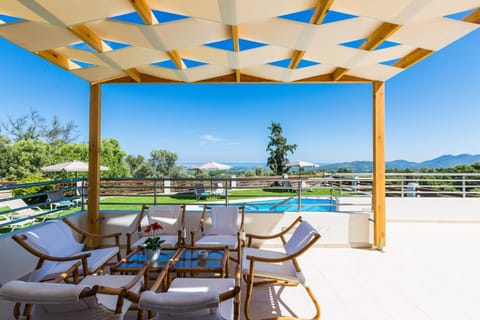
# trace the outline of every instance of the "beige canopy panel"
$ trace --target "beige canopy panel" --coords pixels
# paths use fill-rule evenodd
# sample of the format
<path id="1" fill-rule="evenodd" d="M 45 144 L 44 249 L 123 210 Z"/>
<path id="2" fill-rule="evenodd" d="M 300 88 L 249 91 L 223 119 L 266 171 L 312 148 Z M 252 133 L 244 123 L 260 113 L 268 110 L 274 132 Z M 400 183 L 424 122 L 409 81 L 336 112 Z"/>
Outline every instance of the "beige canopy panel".
<path id="1" fill-rule="evenodd" d="M 229 0 L 0 0 L 0 36 L 92 83 L 153 82 L 157 83 L 168 82 L 280 82 L 385 81 L 419 61 L 478 28 L 480 21 L 480 0 Z"/>

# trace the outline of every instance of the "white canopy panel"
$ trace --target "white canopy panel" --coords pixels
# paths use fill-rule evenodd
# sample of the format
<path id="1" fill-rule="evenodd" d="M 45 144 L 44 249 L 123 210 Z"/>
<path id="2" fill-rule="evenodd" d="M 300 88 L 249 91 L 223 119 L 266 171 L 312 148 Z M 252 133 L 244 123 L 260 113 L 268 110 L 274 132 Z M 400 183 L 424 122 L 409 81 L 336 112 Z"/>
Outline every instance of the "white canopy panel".
<path id="1" fill-rule="evenodd" d="M 385 81 L 460 38 L 477 29 L 480 22 L 480 0 L 281 0 L 100 0 L 10 0 L 0 2 L 0 36 L 90 82 L 111 83 L 134 82 L 285 82 Z"/>

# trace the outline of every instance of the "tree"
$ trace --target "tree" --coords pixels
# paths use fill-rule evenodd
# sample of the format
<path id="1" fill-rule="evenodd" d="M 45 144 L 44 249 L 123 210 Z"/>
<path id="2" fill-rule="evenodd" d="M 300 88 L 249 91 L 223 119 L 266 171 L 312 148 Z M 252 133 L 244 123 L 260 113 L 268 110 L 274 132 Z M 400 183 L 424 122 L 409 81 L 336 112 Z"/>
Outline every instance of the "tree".
<path id="1" fill-rule="evenodd" d="M 29 114 L 20 115 L 17 119 L 10 116 L 7 117 L 7 121 L 1 121 L 0 126 L 15 142 L 25 140 L 40 140 L 52 144 L 64 144 L 73 142 L 79 137 L 76 131 L 78 127 L 72 120 L 63 126 L 56 115 L 49 126 L 46 120 L 38 111 L 31 110 Z"/>
<path id="2" fill-rule="evenodd" d="M 130 175 L 129 167 L 128 167 L 127 163 L 123 161 L 126 154 L 121 148 L 119 142 L 115 139 L 111 138 L 102 140 L 101 147 L 101 164 L 106 166 L 110 169 L 106 171 L 102 171 L 102 177 L 112 177 L 114 178 L 119 177 L 126 177 Z"/>
<path id="3" fill-rule="evenodd" d="M 36 140 L 40 139 L 43 135 L 45 130 L 45 119 L 40 115 L 38 111 L 31 111 L 30 114 L 26 114 L 21 116 L 17 118 L 13 118 L 12 116 L 8 116 L 6 122 L 1 121 L 1 126 L 6 133 L 12 137 L 14 141 L 29 140 Z"/>
<path id="4" fill-rule="evenodd" d="M 11 180 L 20 180 L 25 178 L 34 174 L 40 173 L 40 167 L 45 166 L 49 155 L 49 147 L 45 142 L 30 140 L 22 140 L 14 143 L 11 148 L 11 157 L 8 166 L 5 178 Z"/>
<path id="5" fill-rule="evenodd" d="M 131 173 L 133 177 L 138 178 L 142 178 L 153 177 L 154 175 L 154 171 L 155 171 L 151 163 L 145 159 L 142 155 L 132 156 L 134 155 L 127 155 L 125 159 L 125 161 L 129 167 Z"/>
<path id="6" fill-rule="evenodd" d="M 171 176 L 176 162 L 178 158 L 177 154 L 166 150 L 154 150 L 150 152 L 151 157 L 149 160 L 154 169 L 155 173 L 154 172 L 155 177 Z"/>
<path id="7" fill-rule="evenodd" d="M 286 164 L 288 163 L 287 152 L 293 153 L 297 146 L 296 144 L 287 145 L 287 140 L 282 134 L 282 128 L 280 124 L 272 121 L 271 126 L 268 128 L 271 132 L 269 136 L 269 142 L 266 149 L 270 154 L 267 160 L 267 164 L 274 174 L 281 175 L 287 172 Z"/>
<path id="8" fill-rule="evenodd" d="M 52 121 L 50 128 L 46 128 L 44 135 L 47 142 L 51 144 L 68 144 L 74 142 L 78 137 L 77 128 L 79 127 L 72 121 L 71 121 L 64 125 L 62 125 L 57 115 L 55 115 Z"/>

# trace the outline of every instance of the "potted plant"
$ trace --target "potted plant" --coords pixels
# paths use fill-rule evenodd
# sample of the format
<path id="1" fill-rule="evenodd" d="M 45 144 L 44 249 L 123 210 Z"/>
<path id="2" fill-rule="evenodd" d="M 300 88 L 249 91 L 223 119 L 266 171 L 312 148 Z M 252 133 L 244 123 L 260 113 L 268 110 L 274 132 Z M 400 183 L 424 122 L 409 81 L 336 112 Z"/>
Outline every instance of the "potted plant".
<path id="1" fill-rule="evenodd" d="M 162 225 L 156 222 L 147 226 L 144 230 L 144 234 L 147 238 L 142 245 L 145 250 L 145 254 L 148 260 L 152 260 L 153 261 L 157 260 L 160 255 L 162 242 L 166 241 L 161 239 L 159 233 L 163 229 Z"/>

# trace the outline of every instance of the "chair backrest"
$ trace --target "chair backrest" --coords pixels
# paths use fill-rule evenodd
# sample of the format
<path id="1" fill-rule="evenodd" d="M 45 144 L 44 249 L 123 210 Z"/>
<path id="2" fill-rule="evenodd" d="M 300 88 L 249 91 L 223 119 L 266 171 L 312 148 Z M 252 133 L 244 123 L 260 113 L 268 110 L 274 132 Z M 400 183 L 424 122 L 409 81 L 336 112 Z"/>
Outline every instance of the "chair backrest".
<path id="1" fill-rule="evenodd" d="M 293 188 L 293 186 L 291 182 L 292 181 L 283 181 L 282 187 L 283 186 L 285 188 Z"/>
<path id="2" fill-rule="evenodd" d="M 29 311 L 30 319 L 70 319 L 74 320 L 89 319 L 100 315 L 104 316 L 113 315 L 115 311 L 106 309 L 105 307 L 98 303 L 96 293 L 97 287 L 91 288 L 85 285 L 77 285 L 60 283 L 38 282 L 27 282 L 15 280 L 7 283 L 0 288 L 0 297 L 8 301 L 24 304 L 30 304 L 34 307 Z"/>
<path id="3" fill-rule="evenodd" d="M 72 229 L 63 221 L 50 221 L 39 225 L 39 226 L 28 231 L 24 234 L 27 238 L 24 241 L 27 245 L 45 255 L 55 256 L 59 257 L 68 256 L 81 252 L 84 248 L 84 244 L 77 241 L 74 236 Z M 43 279 L 58 262 L 53 261 L 45 261 L 39 270 L 38 269 L 31 273 L 29 281 L 37 281 Z"/>
<path id="4" fill-rule="evenodd" d="M 220 206 L 211 208 L 211 227 L 206 230 L 204 234 L 229 235 L 236 235 L 240 230 L 243 224 L 244 216 L 244 210 L 234 206 L 226 207 Z M 238 212 L 241 211 L 241 213 Z"/>
<path id="5" fill-rule="evenodd" d="M 305 247 L 313 244 L 312 241 L 315 242 L 320 236 L 316 229 L 312 226 L 306 221 L 302 221 L 298 226 L 290 238 L 285 245 L 285 250 L 288 255 L 290 255 L 298 252 L 305 248 Z"/>
<path id="6" fill-rule="evenodd" d="M 29 216 L 35 214 L 35 211 L 27 206 L 29 205 L 25 203 L 23 199 L 14 199 L 12 200 L 6 201 L 1 203 L 2 207 L 4 205 L 13 210 L 18 209 L 19 209 L 12 213 L 12 215 L 23 216 Z M 24 208 L 22 209 L 19 208 Z"/>
<path id="7" fill-rule="evenodd" d="M 86 198 L 88 195 L 88 187 L 86 186 L 81 186 L 76 189 L 77 196 Z"/>
<path id="8" fill-rule="evenodd" d="M 63 190 L 55 190 L 47 192 L 47 195 L 49 202 L 58 202 L 64 200 L 66 200 L 65 199 L 64 195 Z"/>
<path id="9" fill-rule="evenodd" d="M 157 312 L 156 319 L 190 319 L 215 320 L 226 319 L 218 313 L 219 302 L 219 293 L 215 291 L 197 292 L 169 292 L 157 293 L 150 291 L 146 291 L 141 294 L 139 305 L 140 308 Z"/>
<path id="10" fill-rule="evenodd" d="M 200 194 L 205 192 L 205 188 L 203 184 L 195 184 L 194 186 L 194 190 L 196 194 Z"/>
<path id="11" fill-rule="evenodd" d="M 163 228 L 161 233 L 166 234 L 176 234 L 183 224 L 184 220 L 184 211 L 181 205 L 160 205 L 158 206 L 149 206 L 147 211 L 147 215 L 149 224 L 157 222 L 161 224 Z"/>

